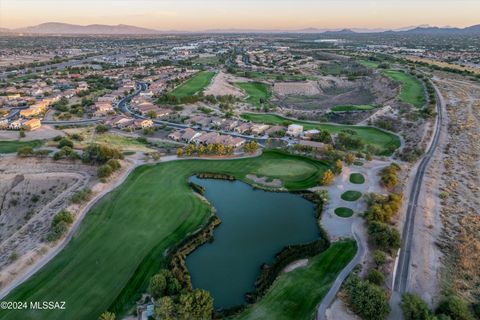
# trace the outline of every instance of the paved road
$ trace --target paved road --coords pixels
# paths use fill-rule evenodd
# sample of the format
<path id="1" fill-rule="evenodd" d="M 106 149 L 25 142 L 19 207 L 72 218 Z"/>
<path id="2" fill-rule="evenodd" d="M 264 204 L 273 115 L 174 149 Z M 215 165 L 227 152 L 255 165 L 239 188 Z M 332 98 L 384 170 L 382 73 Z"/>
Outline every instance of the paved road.
<path id="1" fill-rule="evenodd" d="M 441 126 L 443 117 L 444 101 L 437 87 L 434 85 L 437 103 L 437 117 L 434 135 L 428 150 L 423 157 L 417 169 L 409 196 L 409 201 L 407 209 L 405 222 L 402 234 L 402 243 L 395 276 L 393 289 L 396 294 L 403 294 L 407 290 L 412 246 L 415 217 L 420 193 L 425 172 L 437 146 L 441 131 Z"/>
<path id="2" fill-rule="evenodd" d="M 75 120 L 55 121 L 42 121 L 42 124 L 61 125 L 75 125 L 90 124 L 99 122 L 102 119 L 84 119 L 80 120 Z"/>
<path id="3" fill-rule="evenodd" d="M 318 308 L 317 315 L 317 320 L 326 320 L 326 311 L 333 301 L 335 299 L 336 295 L 344 281 L 352 271 L 354 267 L 358 265 L 362 260 L 365 253 L 365 248 L 361 240 L 358 235 L 356 228 L 358 224 L 352 224 L 352 233 L 357 243 L 357 253 L 347 266 L 340 272 L 335 281 L 331 287 L 328 292 L 322 300 Z M 358 223 L 362 223 L 361 221 Z"/>

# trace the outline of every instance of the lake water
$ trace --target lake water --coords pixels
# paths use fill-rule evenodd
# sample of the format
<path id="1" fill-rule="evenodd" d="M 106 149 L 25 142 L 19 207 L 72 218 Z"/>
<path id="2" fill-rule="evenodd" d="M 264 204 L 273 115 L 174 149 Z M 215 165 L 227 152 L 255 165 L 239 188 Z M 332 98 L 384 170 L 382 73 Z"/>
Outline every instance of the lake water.
<path id="1" fill-rule="evenodd" d="M 208 179 L 199 179 L 194 176 L 189 180 L 205 188 L 205 196 L 216 209 L 218 215 L 222 222 L 214 231 L 214 240 L 199 247 L 187 257 L 186 262 L 194 288 L 201 288 L 209 291 L 214 300 L 215 309 L 227 308 L 245 303 L 245 293 L 253 291 L 255 280 L 263 263 L 272 263 L 275 254 L 288 245 L 308 243 L 319 238 L 319 231 L 315 217 L 313 204 L 297 194 L 268 192 L 254 189 L 249 185 L 239 181 L 231 181 Z"/>

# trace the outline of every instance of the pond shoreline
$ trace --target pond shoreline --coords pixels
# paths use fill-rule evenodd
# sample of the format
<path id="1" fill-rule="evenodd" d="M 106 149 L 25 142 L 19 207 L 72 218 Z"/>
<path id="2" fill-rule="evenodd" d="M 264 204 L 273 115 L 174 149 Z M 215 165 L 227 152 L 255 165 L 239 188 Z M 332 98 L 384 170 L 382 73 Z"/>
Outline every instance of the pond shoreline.
<path id="1" fill-rule="evenodd" d="M 289 191 L 282 188 L 264 188 L 248 181 L 244 181 L 235 177 L 230 175 L 204 172 L 205 173 L 198 173 L 192 176 L 201 179 L 205 179 L 233 181 L 238 181 L 246 184 L 255 190 L 258 189 L 268 192 L 290 193 L 300 195 L 308 201 L 314 204 L 315 216 L 319 230 L 319 238 L 315 241 L 303 244 L 293 245 L 287 245 L 274 255 L 274 261 L 269 265 L 265 263 L 260 266 L 258 275 L 255 280 L 255 287 L 254 291 L 245 293 L 246 303 L 228 308 L 224 309 L 216 309 L 214 312 L 214 319 L 235 315 L 239 313 L 252 304 L 258 301 L 264 296 L 275 280 L 280 275 L 291 265 L 305 260 L 308 264 L 308 258 L 315 256 L 328 249 L 330 243 L 326 234 L 319 222 L 321 214 L 323 208 L 323 204 L 319 197 L 307 190 L 301 191 Z M 187 257 L 199 247 L 212 240 L 214 229 L 221 224 L 221 220 L 216 213 L 216 209 L 208 199 L 204 195 L 205 188 L 193 182 L 189 179 L 189 184 L 193 192 L 199 196 L 208 203 L 212 211 L 212 215 L 204 225 L 198 230 L 190 235 L 174 248 L 169 249 L 168 256 L 168 264 L 171 271 L 178 277 L 180 282 L 187 288 L 192 289 L 192 283 L 190 273 L 186 264 Z"/>

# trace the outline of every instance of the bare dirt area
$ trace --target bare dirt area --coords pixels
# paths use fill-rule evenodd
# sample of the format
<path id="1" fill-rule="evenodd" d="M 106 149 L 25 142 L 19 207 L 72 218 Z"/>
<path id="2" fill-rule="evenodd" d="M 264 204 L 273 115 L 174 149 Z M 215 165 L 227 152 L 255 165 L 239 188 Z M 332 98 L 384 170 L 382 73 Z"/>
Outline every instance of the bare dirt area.
<path id="1" fill-rule="evenodd" d="M 236 81 L 235 77 L 222 71 L 220 71 L 214 78 L 212 82 L 204 92 L 205 95 L 223 96 L 227 95 L 231 95 L 237 97 L 243 97 L 244 93 L 238 88 L 232 84 Z"/>
<path id="2" fill-rule="evenodd" d="M 380 75 L 374 74 L 375 75 L 360 78 L 355 80 L 348 80 L 347 78 L 336 76 L 326 76 L 318 77 L 318 81 L 290 82 L 277 82 L 274 86 L 274 97 L 273 102 L 295 114 L 296 117 L 307 116 L 312 120 L 328 121 L 344 123 L 357 123 L 366 119 L 374 112 L 374 110 L 351 113 L 328 113 L 329 109 L 335 106 L 344 105 L 386 105 L 390 104 L 394 101 L 398 91 L 398 86 Z M 328 120 L 324 117 L 328 115 Z"/>
<path id="3" fill-rule="evenodd" d="M 448 120 L 448 140 L 442 149 L 443 153 L 442 160 L 443 174 L 439 176 L 440 184 L 438 197 L 441 207 L 441 218 L 443 226 L 438 242 L 444 256 L 442 260 L 444 267 L 442 273 L 442 290 L 452 291 L 470 301 L 478 301 L 480 294 L 480 200 L 479 196 L 480 192 L 480 84 L 466 81 L 460 77 L 452 76 L 444 77 L 440 74 L 441 78 L 436 82 L 445 98 Z"/>
<path id="4" fill-rule="evenodd" d="M 55 162 L 46 159 L 24 158 L 20 159 L 14 156 L 2 157 L 0 163 L 0 178 L 2 182 L 0 190 L 0 286 L 4 285 L 24 267 L 30 264 L 48 250 L 45 241 L 45 237 L 48 232 L 54 215 L 62 209 L 66 208 L 73 193 L 88 186 L 95 172 L 93 167 L 67 162 Z"/>
<path id="5" fill-rule="evenodd" d="M 287 95 L 295 94 L 311 96 L 309 95 L 316 95 L 321 93 L 320 89 L 318 85 L 315 81 L 304 81 L 302 82 L 275 82 L 273 89 L 274 93 L 282 96 Z"/>
<path id="6" fill-rule="evenodd" d="M 282 181 L 278 179 L 274 179 L 270 180 L 269 179 L 268 177 L 261 177 L 254 175 L 250 174 L 245 177 L 248 179 L 259 185 L 264 186 L 278 188 L 282 187 Z"/>
<path id="7" fill-rule="evenodd" d="M 60 130 L 57 130 L 50 126 L 46 125 L 42 125 L 42 127 L 33 131 L 25 131 L 26 136 L 20 140 L 24 141 L 39 140 L 46 140 L 51 139 L 57 136 L 63 136 L 66 134 Z M 19 132 L 11 130 L 0 130 L 0 140 L 5 140 L 9 141 L 18 140 L 19 136 Z"/>
<path id="8" fill-rule="evenodd" d="M 66 245 L 85 215 L 93 204 L 125 179 L 134 167 L 140 163 L 141 154 L 135 154 L 130 159 L 121 161 L 122 167 L 103 183 L 96 178 L 96 167 L 84 165 L 79 162 L 64 162 L 47 159 L 22 158 L 20 162 L 16 156 L 3 157 L 0 162 L 0 177 L 3 183 L 3 177 L 10 183 L 0 188 L 0 197 L 6 200 L 2 203 L 8 207 L 12 199 L 17 199 L 17 206 L 10 206 L 5 212 L 2 207 L 0 218 L 2 223 L 6 220 L 13 229 L 10 233 L 2 236 L 0 244 L 0 290 L 4 294 L 26 279 L 32 274 L 37 271 Z M 62 239 L 54 243 L 46 242 L 45 237 L 49 231 L 53 216 L 62 209 L 66 209 L 74 215 L 74 221 L 66 236 Z M 91 196 L 88 200 L 75 204 L 70 201 L 73 194 L 85 188 L 91 189 Z M 34 191 L 42 196 L 43 189 L 45 197 L 32 206 L 31 195 Z M 21 213 L 28 209 L 27 214 Z M 2 224 L 1 228 L 7 227 Z"/>

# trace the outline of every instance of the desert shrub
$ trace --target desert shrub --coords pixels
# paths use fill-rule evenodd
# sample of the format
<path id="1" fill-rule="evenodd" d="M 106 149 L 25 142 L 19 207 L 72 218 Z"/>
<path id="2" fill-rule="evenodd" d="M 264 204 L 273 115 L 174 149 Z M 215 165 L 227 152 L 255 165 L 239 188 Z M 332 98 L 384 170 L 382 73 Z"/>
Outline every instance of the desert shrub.
<path id="1" fill-rule="evenodd" d="M 66 146 L 72 148 L 73 148 L 74 145 L 72 141 L 67 138 L 63 138 L 59 141 L 58 146 L 58 148 L 61 149 Z"/>
<path id="2" fill-rule="evenodd" d="M 438 314 L 442 314 L 448 316 L 452 319 L 457 320 L 474 320 L 474 316 L 469 310 L 467 302 L 461 298 L 456 296 L 447 296 L 442 298 L 439 303 L 436 312 Z"/>
<path id="3" fill-rule="evenodd" d="M 347 299 L 349 307 L 361 318 L 367 320 L 382 320 L 386 318 L 390 312 L 390 308 L 387 295 L 383 289 L 367 281 L 363 281 L 357 275 L 352 275 L 346 281 L 345 286 L 347 293 Z"/>
<path id="4" fill-rule="evenodd" d="M 406 293 L 402 295 L 401 306 L 405 320 L 428 320 L 432 319 L 431 311 L 429 310 L 428 306 L 422 298 L 415 294 L 410 293 Z"/>
<path id="5" fill-rule="evenodd" d="M 87 188 L 86 188 L 79 191 L 78 191 L 72 196 L 71 201 L 76 204 L 83 202 L 87 200 L 91 197 L 92 193 L 91 189 Z"/>
<path id="6" fill-rule="evenodd" d="M 113 172 L 113 171 L 112 167 L 106 164 L 102 165 L 97 169 L 97 176 L 100 178 L 106 178 L 110 176 Z"/>
<path id="7" fill-rule="evenodd" d="M 389 251 L 390 252 L 399 248 L 401 244 L 401 240 L 399 232 L 395 229 L 383 223 L 374 221 L 374 222 L 369 223 L 368 228 L 368 233 L 371 239 L 377 247 L 385 251 Z"/>
<path id="8" fill-rule="evenodd" d="M 385 281 L 384 276 L 381 272 L 375 269 L 373 269 L 368 273 L 367 278 L 368 281 L 376 285 L 382 285 L 384 282 Z"/>
<path id="9" fill-rule="evenodd" d="M 55 215 L 51 225 L 50 231 L 47 236 L 47 241 L 51 242 L 55 241 L 59 239 L 68 231 L 69 225 L 73 223 L 73 215 L 69 212 L 65 210 L 63 210 Z"/>

